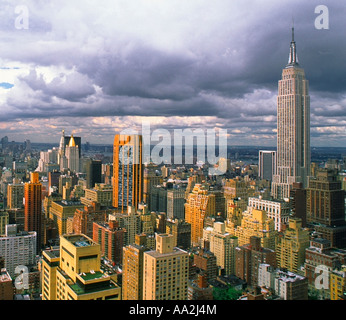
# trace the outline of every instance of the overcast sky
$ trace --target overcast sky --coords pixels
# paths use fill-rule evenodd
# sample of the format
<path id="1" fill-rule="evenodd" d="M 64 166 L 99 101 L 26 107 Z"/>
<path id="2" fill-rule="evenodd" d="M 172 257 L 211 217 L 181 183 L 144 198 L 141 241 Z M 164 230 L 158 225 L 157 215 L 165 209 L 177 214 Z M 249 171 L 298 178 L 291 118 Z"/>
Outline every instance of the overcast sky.
<path id="1" fill-rule="evenodd" d="M 310 85 L 311 107 L 311 146 L 346 146 L 346 4 L 339 0 L 308 1 L 246 0 L 85 0 L 81 1 L 73 0 L 0 0 L 0 138 L 7 135 L 10 140 L 21 141 L 28 139 L 34 142 L 59 142 L 61 130 L 81 136 L 82 142 L 99 143 L 113 143 L 114 134 L 125 128 L 141 129 L 142 120 L 149 122 L 153 128 L 227 128 L 229 145 L 276 145 L 276 105 L 277 85 L 288 59 L 293 17 L 298 56 Z M 329 9 L 329 29 L 317 29 L 314 20 L 320 16 L 314 10 L 321 3 Z"/>

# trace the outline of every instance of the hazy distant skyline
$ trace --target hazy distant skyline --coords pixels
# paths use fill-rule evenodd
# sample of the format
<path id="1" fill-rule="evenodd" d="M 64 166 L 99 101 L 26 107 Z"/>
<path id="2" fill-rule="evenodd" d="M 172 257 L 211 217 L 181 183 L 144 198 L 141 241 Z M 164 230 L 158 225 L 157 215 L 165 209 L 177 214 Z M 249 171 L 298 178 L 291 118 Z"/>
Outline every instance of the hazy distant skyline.
<path id="1" fill-rule="evenodd" d="M 58 143 L 62 128 L 68 134 L 72 133 L 82 137 L 83 143 L 112 143 L 115 134 L 125 128 L 140 129 L 142 120 L 151 122 L 152 128 L 227 128 L 230 145 L 276 145 L 276 102 L 278 81 L 287 62 L 291 37 L 292 17 L 294 18 L 295 36 L 299 61 L 309 81 L 311 101 L 311 146 L 346 146 L 346 140 L 346 41 L 345 30 L 346 4 L 336 0 L 317 1 L 279 1 L 221 0 L 212 2 L 203 0 L 175 1 L 146 0 L 56 1 L 41 0 L 13 1 L 1 1 L 0 20 L 0 138 L 7 135 L 9 140 Z M 329 30 L 315 29 L 315 6 L 325 4 L 329 10 Z M 15 8 L 23 4 L 28 10 L 28 29 L 18 29 L 15 24 L 20 14 Z"/>

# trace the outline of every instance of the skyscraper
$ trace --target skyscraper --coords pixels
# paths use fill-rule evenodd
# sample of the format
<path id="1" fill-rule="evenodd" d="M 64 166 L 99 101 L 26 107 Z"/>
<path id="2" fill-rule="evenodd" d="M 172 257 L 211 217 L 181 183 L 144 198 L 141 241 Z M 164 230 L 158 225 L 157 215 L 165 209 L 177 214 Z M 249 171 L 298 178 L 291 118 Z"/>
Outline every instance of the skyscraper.
<path id="1" fill-rule="evenodd" d="M 37 248 L 39 252 L 41 244 L 42 220 L 42 185 L 39 181 L 39 176 L 38 172 L 32 172 L 30 175 L 30 182 L 25 183 L 24 190 L 24 200 L 25 198 L 24 213 L 25 218 L 24 225 L 24 231 L 36 231 L 37 235 Z"/>
<path id="2" fill-rule="evenodd" d="M 259 177 L 262 179 L 268 180 L 272 180 L 273 174 L 275 173 L 276 169 L 276 151 L 259 150 Z"/>
<path id="3" fill-rule="evenodd" d="M 273 178 L 272 189 L 272 194 L 275 198 L 280 199 L 289 198 L 290 190 L 294 182 L 302 182 L 304 188 L 306 187 L 310 164 L 310 100 L 308 88 L 308 82 L 305 78 L 304 70 L 299 66 L 296 49 L 296 44 L 294 38 L 294 28 L 292 28 L 292 40 L 290 46 L 289 60 L 282 72 L 282 78 L 279 82 L 278 88 L 277 107 L 277 166 L 276 173 Z"/>
<path id="4" fill-rule="evenodd" d="M 187 300 L 188 273 L 189 257 L 187 252 L 177 248 L 174 248 L 174 239 L 173 235 L 165 234 L 156 234 L 156 250 L 148 251 L 144 252 L 143 289 L 143 300 Z"/>
<path id="5" fill-rule="evenodd" d="M 174 188 L 167 191 L 167 217 L 171 219 L 184 219 L 185 215 L 184 214 L 185 194 L 185 189 L 182 188 L 178 189 Z"/>
<path id="6" fill-rule="evenodd" d="M 75 171 L 79 171 L 80 164 L 79 163 L 80 160 L 82 155 L 81 152 L 81 137 L 77 137 L 72 135 L 70 136 L 65 136 L 65 130 L 62 130 L 62 132 L 59 144 L 58 155 L 58 163 L 60 167 L 60 171 L 68 168 L 71 170 Z M 73 166 L 77 166 L 76 161 L 77 156 L 78 158 L 78 170 L 74 170 L 76 169 L 70 167 L 71 165 Z M 69 150 L 71 146 L 73 150 Z M 78 155 L 75 154 L 77 153 Z"/>
<path id="7" fill-rule="evenodd" d="M 72 134 L 68 145 L 66 145 L 65 150 L 65 155 L 67 159 L 67 161 L 68 169 L 69 169 L 74 172 L 79 172 L 80 167 L 80 163 L 79 148 L 74 139 L 73 135 Z"/>
<path id="8" fill-rule="evenodd" d="M 235 249 L 238 245 L 238 238 L 225 231 L 225 222 L 214 222 L 214 226 L 204 228 L 203 233 L 203 237 L 204 243 L 208 242 L 210 250 L 216 256 L 217 260 L 217 264 L 224 274 L 235 274 Z"/>
<path id="9" fill-rule="evenodd" d="M 123 264 L 122 268 L 123 272 L 122 279 L 122 300 L 143 300 L 143 271 L 144 265 L 143 261 L 145 252 L 150 250 L 140 241 L 143 241 L 144 237 L 136 234 L 136 242 L 123 248 Z"/>
<path id="10" fill-rule="evenodd" d="M 119 228 L 119 222 L 112 220 L 108 222 L 93 222 L 93 239 L 95 242 L 100 244 L 102 255 L 110 261 L 115 264 L 122 264 L 123 248 L 124 237 L 125 229 Z"/>
<path id="11" fill-rule="evenodd" d="M 100 160 L 87 159 L 86 164 L 86 172 L 87 188 L 94 188 L 94 187 L 96 183 L 101 183 L 102 181 L 102 161 Z"/>
<path id="12" fill-rule="evenodd" d="M 143 190 L 143 176 L 142 153 L 142 136 L 138 135 L 116 135 L 114 140 L 113 153 L 113 206 L 121 210 L 121 212 L 127 212 L 127 207 L 133 206 L 137 210 L 139 202 L 142 202 Z"/>
<path id="13" fill-rule="evenodd" d="M 346 230 L 344 192 L 341 186 L 341 181 L 338 181 L 337 176 L 337 172 L 334 170 L 322 169 L 317 172 L 317 178 L 309 180 L 309 185 L 306 191 L 306 218 L 308 226 L 311 227 L 324 238 L 330 241 L 333 247 L 345 248 L 346 244 Z"/>
<path id="14" fill-rule="evenodd" d="M 200 184 L 196 184 L 192 191 L 188 196 L 187 202 L 185 204 L 185 220 L 191 224 L 191 241 L 192 245 L 197 246 L 200 244 L 200 241 L 203 237 L 203 230 L 205 222 L 205 218 L 215 213 L 215 195 L 208 192 L 208 188 Z"/>
<path id="15" fill-rule="evenodd" d="M 8 184 L 7 189 L 7 208 L 12 209 L 23 208 L 24 188 L 24 184 L 22 183 L 14 183 L 12 184 Z"/>
<path id="16" fill-rule="evenodd" d="M 296 218 L 292 217 L 289 220 L 288 228 L 284 231 L 282 233 L 281 237 L 280 237 L 276 247 L 276 255 L 278 267 L 287 269 L 292 272 L 298 272 L 303 265 L 305 260 L 305 251 L 309 246 L 309 231 L 303 228 L 302 227 L 302 221 L 300 218 Z"/>

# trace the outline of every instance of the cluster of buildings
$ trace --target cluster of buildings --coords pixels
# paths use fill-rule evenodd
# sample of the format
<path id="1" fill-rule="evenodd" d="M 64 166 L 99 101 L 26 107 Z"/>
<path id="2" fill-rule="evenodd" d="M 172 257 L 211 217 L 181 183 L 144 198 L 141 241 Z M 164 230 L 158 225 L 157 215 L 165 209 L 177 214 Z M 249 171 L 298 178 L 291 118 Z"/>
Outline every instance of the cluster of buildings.
<path id="1" fill-rule="evenodd" d="M 308 83 L 297 59 L 295 42 L 293 33 L 288 64 L 283 70 L 278 96 L 278 142 L 276 151 L 260 150 L 258 164 L 248 165 L 223 159 L 218 162 L 227 168 L 224 175 L 210 175 L 208 164 L 196 165 L 143 163 L 143 141 L 141 135 L 115 135 L 113 147 L 113 159 L 109 162 L 83 155 L 81 137 L 61 135 L 59 147 L 40 152 L 35 162 L 29 140 L 19 150 L 22 157 L 17 158 L 6 136 L 1 140 L 0 219 L 0 300 L 21 299 L 64 300 L 211 300 L 220 298 L 246 300 L 297 300 L 320 299 L 344 300 L 346 289 L 346 226 L 345 215 L 346 159 L 328 162 L 324 167 L 310 160 L 310 132 Z"/>

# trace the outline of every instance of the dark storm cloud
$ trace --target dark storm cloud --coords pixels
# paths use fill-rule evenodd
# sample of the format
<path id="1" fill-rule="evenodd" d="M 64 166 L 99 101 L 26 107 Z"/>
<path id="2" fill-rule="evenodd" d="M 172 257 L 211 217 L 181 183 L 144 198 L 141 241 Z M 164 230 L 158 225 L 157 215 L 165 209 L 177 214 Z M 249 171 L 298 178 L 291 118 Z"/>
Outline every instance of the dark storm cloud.
<path id="1" fill-rule="evenodd" d="M 330 30 L 317 30 L 314 25 L 316 1 L 219 1 L 212 3 L 205 1 L 191 1 L 184 3 L 176 1 L 153 4 L 143 1 L 116 2 L 104 0 L 100 2 L 90 1 L 79 5 L 73 2 L 28 1 L 31 29 L 21 32 L 13 29 L 13 5 L 8 2 L 7 13 L 11 12 L 0 25 L 1 38 L 0 57 L 7 61 L 17 61 L 26 65 L 30 72 L 18 78 L 0 113 L 1 119 L 69 117 L 136 116 L 172 117 L 177 116 L 195 117 L 212 116 L 220 120 L 218 124 L 234 131 L 271 134 L 276 125 L 276 104 L 277 84 L 288 58 L 292 21 L 294 16 L 295 35 L 300 63 L 310 84 L 312 127 L 326 124 L 328 117 L 345 116 L 345 98 L 346 39 L 344 35 L 345 5 L 335 0 L 325 1 L 330 11 Z M 43 67 L 52 68 L 52 75 L 48 81 L 39 70 Z"/>
<path id="2" fill-rule="evenodd" d="M 46 96 L 51 98 L 55 97 L 63 99 L 72 102 L 87 98 L 89 96 L 95 93 L 95 90 L 91 81 L 84 75 L 74 72 L 70 74 L 61 74 L 53 79 L 47 83 L 35 70 L 31 70 L 30 74 L 20 79 L 24 82 L 34 90 L 36 91 L 40 91 Z"/>

